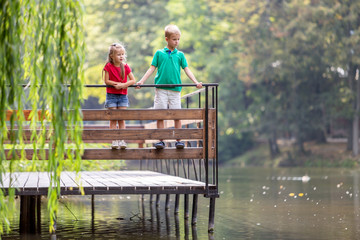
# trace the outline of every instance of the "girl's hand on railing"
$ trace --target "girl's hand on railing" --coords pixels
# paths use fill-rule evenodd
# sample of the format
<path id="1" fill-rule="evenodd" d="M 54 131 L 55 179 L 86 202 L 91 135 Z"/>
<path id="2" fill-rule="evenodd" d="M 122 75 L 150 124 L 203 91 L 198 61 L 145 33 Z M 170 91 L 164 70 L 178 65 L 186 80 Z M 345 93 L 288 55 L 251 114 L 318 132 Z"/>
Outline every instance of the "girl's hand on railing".
<path id="1" fill-rule="evenodd" d="M 118 90 L 126 88 L 124 83 L 117 83 L 114 85 L 115 89 L 117 89 Z"/>
<path id="2" fill-rule="evenodd" d="M 202 82 L 198 82 L 196 85 L 196 88 L 201 89 L 202 87 Z"/>

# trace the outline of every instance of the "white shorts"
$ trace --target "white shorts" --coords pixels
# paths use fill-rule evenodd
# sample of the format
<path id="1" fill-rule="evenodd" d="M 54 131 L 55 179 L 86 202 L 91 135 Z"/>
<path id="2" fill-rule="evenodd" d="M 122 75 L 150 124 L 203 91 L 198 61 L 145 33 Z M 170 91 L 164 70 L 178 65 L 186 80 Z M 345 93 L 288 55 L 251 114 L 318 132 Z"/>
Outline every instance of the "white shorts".
<path id="1" fill-rule="evenodd" d="M 154 109 L 181 109 L 181 93 L 177 91 L 167 90 L 163 89 L 155 88 L 154 107 Z"/>

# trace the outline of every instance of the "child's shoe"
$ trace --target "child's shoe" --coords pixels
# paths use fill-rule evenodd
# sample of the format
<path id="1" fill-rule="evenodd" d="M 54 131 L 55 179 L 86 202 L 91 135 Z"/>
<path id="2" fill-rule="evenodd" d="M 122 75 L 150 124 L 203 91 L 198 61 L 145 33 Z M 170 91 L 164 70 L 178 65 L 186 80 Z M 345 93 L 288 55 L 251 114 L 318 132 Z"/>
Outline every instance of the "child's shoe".
<path id="1" fill-rule="evenodd" d="M 125 141 L 124 140 L 119 140 L 118 142 L 120 143 L 118 145 L 120 149 L 126 149 L 127 145 Z"/>
<path id="2" fill-rule="evenodd" d="M 161 141 L 157 143 L 156 142 L 155 147 L 157 149 L 161 149 L 165 148 L 165 143 L 162 141 Z"/>
<path id="3" fill-rule="evenodd" d="M 175 145 L 176 149 L 184 149 L 185 145 L 183 142 L 177 141 L 176 141 Z"/>
<path id="4" fill-rule="evenodd" d="M 111 148 L 114 149 L 118 149 L 119 148 L 119 144 L 118 140 L 116 140 L 112 141 L 112 143 Z"/>

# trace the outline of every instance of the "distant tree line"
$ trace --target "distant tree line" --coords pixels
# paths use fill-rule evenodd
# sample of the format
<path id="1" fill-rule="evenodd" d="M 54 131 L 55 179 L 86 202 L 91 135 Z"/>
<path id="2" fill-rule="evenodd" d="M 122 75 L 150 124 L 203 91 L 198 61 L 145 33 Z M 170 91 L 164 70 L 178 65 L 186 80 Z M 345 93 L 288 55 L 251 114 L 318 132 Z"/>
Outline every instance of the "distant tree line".
<path id="1" fill-rule="evenodd" d="M 254 145 L 254 139 L 260 137 L 268 140 L 272 156 L 280 152 L 277 142 L 278 138 L 289 138 L 296 139 L 296 149 L 300 152 L 305 152 L 304 143 L 308 141 L 325 142 L 337 122 L 341 120 L 344 124 L 349 150 L 358 155 L 360 92 L 358 73 L 360 58 L 360 1 L 342 0 L 281 0 L 271 1 L 235 0 L 219 1 L 212 0 L 184 1 L 173 0 L 111 1 L 100 0 L 86 2 L 86 36 L 87 48 L 86 83 L 101 84 L 101 73 L 108 45 L 115 41 L 122 41 L 127 45 L 128 61 L 138 79 L 144 74 L 150 63 L 154 51 L 165 46 L 163 31 L 164 26 L 170 23 L 178 24 L 182 32 L 179 49 L 185 52 L 192 70 L 200 81 L 220 83 L 219 148 L 221 161 L 226 161 L 243 153 Z M 132 107 L 142 107 L 152 101 L 153 93 L 144 91 L 131 92 Z M 100 102 L 104 101 L 104 94 L 99 92 L 87 94 L 99 97 Z"/>

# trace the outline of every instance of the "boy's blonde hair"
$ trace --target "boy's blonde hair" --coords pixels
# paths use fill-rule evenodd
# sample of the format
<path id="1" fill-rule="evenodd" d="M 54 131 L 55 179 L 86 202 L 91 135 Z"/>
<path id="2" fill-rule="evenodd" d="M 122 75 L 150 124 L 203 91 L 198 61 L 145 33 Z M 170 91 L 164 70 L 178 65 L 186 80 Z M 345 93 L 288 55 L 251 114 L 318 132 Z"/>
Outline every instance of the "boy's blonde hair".
<path id="1" fill-rule="evenodd" d="M 167 25 L 165 28 L 165 37 L 169 37 L 173 34 L 179 34 L 181 35 L 180 29 L 175 25 L 169 24 L 171 25 Z"/>

